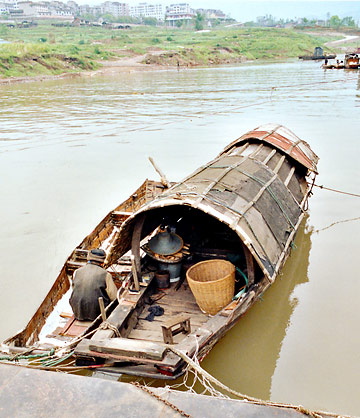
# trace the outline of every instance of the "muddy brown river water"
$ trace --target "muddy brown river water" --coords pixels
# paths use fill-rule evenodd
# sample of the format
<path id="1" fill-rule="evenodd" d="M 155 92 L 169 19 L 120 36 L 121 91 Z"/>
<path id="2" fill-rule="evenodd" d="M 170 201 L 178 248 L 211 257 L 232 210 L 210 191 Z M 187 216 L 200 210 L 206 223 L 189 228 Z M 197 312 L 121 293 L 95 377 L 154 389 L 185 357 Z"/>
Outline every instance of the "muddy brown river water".
<path id="1" fill-rule="evenodd" d="M 359 194 L 360 72 L 339 70 L 322 70 L 319 63 L 291 61 L 282 63 L 254 63 L 241 66 L 173 71 L 115 73 L 90 77 L 0 86 L 0 232 L 0 278 L 1 312 L 0 341 L 11 335 L 25 325 L 46 294 L 65 260 L 73 249 L 111 209 L 133 192 L 145 178 L 158 178 L 146 157 L 152 156 L 170 180 L 178 180 L 212 158 L 230 142 L 254 127 L 269 122 L 283 124 L 309 143 L 320 158 L 317 184 Z M 252 396 L 346 414 L 360 415 L 360 311 L 359 304 L 360 198 L 316 189 L 310 201 L 309 214 L 297 236 L 294 249 L 277 281 L 239 323 L 215 347 L 202 364 L 204 368 L 233 389 Z"/>

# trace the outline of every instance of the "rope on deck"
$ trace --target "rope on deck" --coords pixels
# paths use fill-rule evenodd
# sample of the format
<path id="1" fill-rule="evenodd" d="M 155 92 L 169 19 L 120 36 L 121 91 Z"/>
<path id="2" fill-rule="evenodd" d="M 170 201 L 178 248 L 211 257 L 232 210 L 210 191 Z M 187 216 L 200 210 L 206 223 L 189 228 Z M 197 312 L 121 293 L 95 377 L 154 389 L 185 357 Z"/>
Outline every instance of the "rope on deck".
<path id="1" fill-rule="evenodd" d="M 177 355 L 181 358 L 188 364 L 188 368 L 192 368 L 198 373 L 204 376 L 208 380 L 220 388 L 235 396 L 239 398 L 258 405 L 277 407 L 281 408 L 292 409 L 309 416 L 316 418 L 322 418 L 325 416 L 329 417 L 344 418 L 355 418 L 348 415 L 344 415 L 331 412 L 321 411 L 312 411 L 307 409 L 300 405 L 296 406 L 296 405 L 267 401 L 245 395 L 234 390 L 230 388 L 218 380 L 206 371 L 195 361 L 181 351 L 172 346 L 168 345 L 168 349 Z"/>
<path id="2" fill-rule="evenodd" d="M 109 329 L 114 332 L 114 333 L 117 337 L 121 337 L 121 335 L 117 327 L 109 322 L 107 321 L 103 321 L 105 322 L 102 322 L 99 328 L 102 329 Z"/>

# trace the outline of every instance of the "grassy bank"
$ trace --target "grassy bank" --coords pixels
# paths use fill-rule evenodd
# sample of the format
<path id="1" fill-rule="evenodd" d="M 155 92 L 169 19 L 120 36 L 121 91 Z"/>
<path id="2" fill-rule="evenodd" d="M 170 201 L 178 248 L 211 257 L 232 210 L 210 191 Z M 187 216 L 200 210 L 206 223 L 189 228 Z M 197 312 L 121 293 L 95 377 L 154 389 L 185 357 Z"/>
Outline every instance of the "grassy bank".
<path id="1" fill-rule="evenodd" d="M 184 65 L 188 66 L 207 65 L 242 62 L 247 60 L 283 58 L 295 57 L 313 50 L 315 46 L 320 46 L 332 38 L 330 34 L 322 35 L 311 35 L 286 29 L 238 28 L 218 28 L 200 32 L 189 29 L 180 29 L 158 28 L 141 26 L 126 30 L 115 30 L 99 27 L 55 27 L 48 23 L 41 23 L 37 26 L 28 28 L 10 28 L 0 24 L 0 37 L 10 43 L 0 45 L 0 76 L 4 78 L 50 74 L 88 70 L 99 68 L 103 60 L 114 60 L 144 54 L 144 63 L 163 65 Z"/>

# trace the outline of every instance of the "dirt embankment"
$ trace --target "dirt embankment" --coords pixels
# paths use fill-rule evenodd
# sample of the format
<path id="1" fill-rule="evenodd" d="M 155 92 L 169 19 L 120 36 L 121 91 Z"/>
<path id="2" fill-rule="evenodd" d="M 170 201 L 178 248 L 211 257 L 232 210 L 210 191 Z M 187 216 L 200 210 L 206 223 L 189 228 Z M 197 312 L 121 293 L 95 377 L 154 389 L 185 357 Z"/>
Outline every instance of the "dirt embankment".
<path id="1" fill-rule="evenodd" d="M 217 48 L 206 55 L 199 56 L 191 48 L 180 51 L 149 50 L 146 54 L 129 56 L 118 59 L 98 62 L 101 68 L 94 70 L 83 62 L 69 57 L 59 55 L 49 60 L 49 57 L 27 57 L 23 59 L 18 59 L 16 63 L 25 67 L 32 65 L 42 66 L 50 71 L 58 71 L 64 69 L 62 73 L 53 75 L 47 74 L 33 76 L 15 77 L 0 78 L 0 84 L 18 82 L 42 81 L 47 80 L 79 76 L 88 77 L 98 74 L 105 74 L 122 72 L 152 71 L 165 69 L 188 68 L 198 66 L 207 66 L 245 62 L 246 58 L 238 54 L 234 54 L 232 50 L 228 48 Z M 1 63 L 6 69 L 6 62 Z"/>
<path id="2" fill-rule="evenodd" d="M 360 37 L 359 35 L 349 35 L 341 33 L 336 34 L 345 37 L 342 39 L 328 42 L 324 45 L 331 48 L 337 48 L 342 50 L 345 52 L 349 52 L 354 48 L 349 48 L 346 44 L 359 41 Z"/>

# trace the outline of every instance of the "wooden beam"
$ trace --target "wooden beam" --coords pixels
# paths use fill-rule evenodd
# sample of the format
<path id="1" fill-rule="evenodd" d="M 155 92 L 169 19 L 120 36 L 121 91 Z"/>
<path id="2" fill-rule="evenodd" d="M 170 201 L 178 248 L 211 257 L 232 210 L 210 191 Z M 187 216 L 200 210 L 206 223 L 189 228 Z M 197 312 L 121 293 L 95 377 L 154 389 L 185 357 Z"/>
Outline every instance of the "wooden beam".
<path id="1" fill-rule="evenodd" d="M 103 340 L 93 341 L 89 344 L 89 350 L 104 353 L 112 354 L 120 356 L 140 358 L 145 358 L 153 360 L 163 360 L 167 347 L 164 345 L 147 341 L 135 340 L 124 338 L 112 338 Z"/>
<path id="2" fill-rule="evenodd" d="M 293 166 L 290 171 L 287 177 L 284 182 L 284 185 L 287 186 L 288 186 L 289 183 L 295 171 L 295 166 Z"/>
<path id="3" fill-rule="evenodd" d="M 152 157 L 148 157 L 150 162 L 153 166 L 156 171 L 159 175 L 161 179 L 161 183 L 165 186 L 163 187 L 169 188 L 170 186 L 170 184 L 166 178 L 164 174 L 161 170 L 157 165 L 153 159 Z"/>
<path id="4" fill-rule="evenodd" d="M 268 155 L 263 162 L 265 164 L 267 164 L 272 157 L 276 154 L 276 150 L 274 148 Z"/>
<path id="5" fill-rule="evenodd" d="M 247 269 L 248 287 L 249 287 L 254 284 L 255 278 L 255 274 L 254 259 L 247 246 L 242 242 L 242 244 L 246 260 Z"/>
<path id="6" fill-rule="evenodd" d="M 273 171 L 275 172 L 273 173 L 278 173 L 285 159 L 285 155 L 283 155 L 280 159 Z"/>
<path id="7" fill-rule="evenodd" d="M 135 274 L 134 273 L 134 278 L 137 275 L 138 278 L 141 277 L 141 273 L 140 252 L 140 248 L 141 234 L 143 226 L 145 219 L 145 215 L 141 214 L 138 218 L 135 224 L 132 237 L 131 250 L 131 252 L 134 257 L 134 263 L 133 268 L 136 270 L 136 275 Z M 135 289 L 138 290 L 140 289 Z"/>

